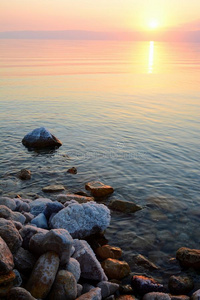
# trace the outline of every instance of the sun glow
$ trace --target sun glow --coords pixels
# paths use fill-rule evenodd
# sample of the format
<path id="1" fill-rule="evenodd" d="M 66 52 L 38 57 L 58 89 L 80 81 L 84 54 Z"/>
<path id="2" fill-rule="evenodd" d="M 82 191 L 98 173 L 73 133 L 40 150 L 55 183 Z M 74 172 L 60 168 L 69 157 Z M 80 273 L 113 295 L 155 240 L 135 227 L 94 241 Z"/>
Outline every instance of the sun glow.
<path id="1" fill-rule="evenodd" d="M 153 19 L 149 22 L 148 27 L 153 30 L 154 29 L 158 28 L 159 24 L 157 20 L 155 19 Z"/>

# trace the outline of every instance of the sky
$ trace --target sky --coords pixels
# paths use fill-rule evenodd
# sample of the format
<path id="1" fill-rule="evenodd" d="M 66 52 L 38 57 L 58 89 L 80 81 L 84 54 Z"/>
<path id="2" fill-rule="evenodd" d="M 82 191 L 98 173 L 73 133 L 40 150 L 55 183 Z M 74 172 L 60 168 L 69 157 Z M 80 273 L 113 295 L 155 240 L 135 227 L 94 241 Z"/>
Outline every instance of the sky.
<path id="1" fill-rule="evenodd" d="M 182 30 L 187 31 L 200 30 L 200 0 L 8 0 L 0 0 L 0 32 L 11 31 L 18 31 L 31 30 L 35 31 L 68 30 L 83 30 L 107 32 L 132 32 L 136 31 L 142 32 L 155 31 L 159 32 L 172 30 L 177 31 Z"/>

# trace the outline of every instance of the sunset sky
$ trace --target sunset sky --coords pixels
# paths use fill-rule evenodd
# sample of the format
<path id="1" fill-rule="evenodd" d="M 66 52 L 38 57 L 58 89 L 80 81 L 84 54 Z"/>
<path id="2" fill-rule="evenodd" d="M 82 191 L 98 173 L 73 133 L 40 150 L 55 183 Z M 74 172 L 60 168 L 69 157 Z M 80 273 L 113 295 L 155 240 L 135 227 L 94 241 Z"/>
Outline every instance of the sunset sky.
<path id="1" fill-rule="evenodd" d="M 200 29 L 200 0 L 120 0 L 46 0 L 0 0 L 0 32 L 9 31 L 14 31 L 31 30 L 38 31 L 49 30 L 84 30 L 110 32 L 117 31 L 125 32 L 138 31 L 160 31 L 178 30 L 191 31 Z"/>

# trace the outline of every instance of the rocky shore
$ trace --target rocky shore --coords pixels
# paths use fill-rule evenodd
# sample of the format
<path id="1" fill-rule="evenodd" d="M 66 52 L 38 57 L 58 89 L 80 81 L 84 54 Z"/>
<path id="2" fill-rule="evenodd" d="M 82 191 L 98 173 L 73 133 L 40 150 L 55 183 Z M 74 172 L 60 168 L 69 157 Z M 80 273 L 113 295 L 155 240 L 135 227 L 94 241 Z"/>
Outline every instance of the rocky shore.
<path id="1" fill-rule="evenodd" d="M 198 300 L 200 293 L 194 279 L 200 268 L 200 250 L 184 248 L 178 248 L 176 258 L 180 263 L 180 274 L 170 276 L 167 285 L 143 274 L 138 274 L 131 270 L 127 262 L 122 259 L 122 249 L 108 244 L 103 233 L 110 224 L 111 214 L 111 209 L 116 209 L 122 213 L 135 212 L 142 208 L 135 204 L 119 200 L 113 201 L 107 206 L 97 201 L 108 196 L 113 192 L 113 188 L 100 182 L 90 182 L 85 185 L 86 189 L 92 195 L 58 194 L 62 187 L 54 186 L 45 187 L 45 192 L 56 194 L 52 199 L 44 198 L 31 199 L 0 197 L 0 299 L 17 300 L 22 299 L 26 300 L 43 299 L 51 300 L 100 299 L 116 299 L 127 300 L 132 299 L 157 300 Z M 142 255 L 137 255 L 136 262 L 145 268 L 156 271 L 158 267 Z"/>
<path id="2" fill-rule="evenodd" d="M 97 181 L 85 183 L 85 190 L 74 194 L 65 191 L 65 187 L 60 184 L 51 185 L 43 187 L 42 191 L 47 197 L 36 196 L 32 190 L 32 197 L 12 197 L 0 196 L 0 299 L 5 300 L 76 300 L 98 300 L 102 299 L 113 300 L 128 300 L 132 299 L 155 300 L 199 300 L 200 294 L 200 281 L 199 277 L 200 265 L 200 250 L 183 247 L 177 249 L 176 257 L 171 259 L 172 263 L 179 263 L 178 272 L 173 273 L 173 269 L 165 271 L 169 275 L 167 281 L 156 275 L 160 267 L 143 255 L 139 254 L 134 256 L 135 269 L 130 267 L 123 255 L 123 249 L 109 244 L 104 234 L 110 223 L 113 211 L 117 211 L 120 215 L 137 213 L 142 207 L 132 202 L 116 199 L 106 200 L 114 191 L 113 187 Z M 54 147 L 59 147 L 63 144 L 45 128 L 39 128 L 25 136 L 22 142 L 27 148 Z M 21 180 L 29 181 L 32 175 L 30 170 L 23 169 L 15 175 Z M 77 174 L 77 169 L 73 167 L 67 171 L 71 174 Z"/>

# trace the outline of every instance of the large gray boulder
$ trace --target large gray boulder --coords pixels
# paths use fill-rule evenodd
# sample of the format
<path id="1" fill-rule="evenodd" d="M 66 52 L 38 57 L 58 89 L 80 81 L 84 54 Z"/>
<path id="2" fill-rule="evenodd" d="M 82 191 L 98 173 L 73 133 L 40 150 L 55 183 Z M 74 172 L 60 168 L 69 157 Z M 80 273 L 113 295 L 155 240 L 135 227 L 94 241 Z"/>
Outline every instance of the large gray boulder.
<path id="1" fill-rule="evenodd" d="M 92 234 L 103 231 L 109 226 L 110 222 L 110 210 L 106 206 L 102 204 L 98 204 L 94 202 L 91 202 L 80 204 L 74 201 L 65 208 L 60 211 L 51 219 L 51 223 L 50 225 L 54 228 L 60 228 L 67 229 L 73 238 L 84 238 Z"/>
<path id="2" fill-rule="evenodd" d="M 22 144 L 28 148 L 35 148 L 39 149 L 46 148 L 51 148 L 60 147 L 62 144 L 60 140 L 58 139 L 53 135 L 44 127 L 40 127 L 40 128 L 35 129 L 31 132 L 26 135 L 25 136 L 22 140 Z"/>

